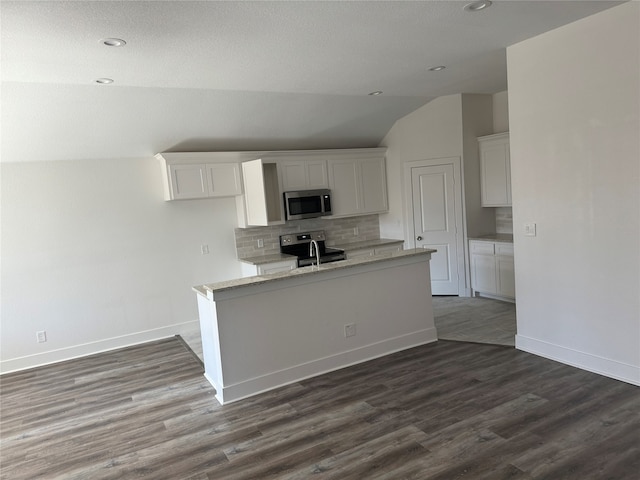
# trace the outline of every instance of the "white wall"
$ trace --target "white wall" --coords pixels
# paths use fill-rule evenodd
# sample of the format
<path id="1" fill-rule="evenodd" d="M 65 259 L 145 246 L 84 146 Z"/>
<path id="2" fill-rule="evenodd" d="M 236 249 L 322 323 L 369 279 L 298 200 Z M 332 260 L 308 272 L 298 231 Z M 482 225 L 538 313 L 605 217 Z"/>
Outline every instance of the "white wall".
<path id="1" fill-rule="evenodd" d="M 508 100 L 508 91 L 499 92 L 493 95 L 493 133 L 501 133 L 509 131 L 509 123 Z"/>
<path id="2" fill-rule="evenodd" d="M 509 115 L 511 148 L 518 334 L 516 341 L 518 348 L 640 385 L 640 118 L 640 3 L 629 2 L 508 48 Z M 538 237 L 524 237 L 524 222 L 537 222 Z"/>
<path id="3" fill-rule="evenodd" d="M 467 236 L 477 236 L 496 233 L 495 212 L 494 208 L 486 208 L 481 206 L 481 190 L 479 148 L 477 137 L 492 134 L 493 130 L 493 95 L 463 94 L 462 99 L 463 168 L 467 230 Z"/>
<path id="4" fill-rule="evenodd" d="M 451 95 L 437 98 L 414 112 L 398 120 L 379 145 L 387 147 L 387 174 L 389 206 L 389 214 L 380 215 L 380 233 L 382 237 L 404 239 L 406 229 L 404 212 L 406 207 L 404 196 L 404 163 L 417 160 L 448 157 L 462 157 L 463 150 L 462 135 L 462 95 Z"/>
<path id="5" fill-rule="evenodd" d="M 236 219 L 234 198 L 172 202 L 163 202 L 159 162 L 152 158 L 135 160 L 74 161 L 9 163 L 1 164 L 2 207 L 1 348 L 2 372 L 23 368 L 179 333 L 197 320 L 197 302 L 190 286 L 240 276 L 239 263 L 235 260 L 234 227 Z M 38 344 L 34 333 L 46 329 L 48 342 Z M 211 254 L 204 256 L 200 254 L 200 244 L 208 244 Z"/>

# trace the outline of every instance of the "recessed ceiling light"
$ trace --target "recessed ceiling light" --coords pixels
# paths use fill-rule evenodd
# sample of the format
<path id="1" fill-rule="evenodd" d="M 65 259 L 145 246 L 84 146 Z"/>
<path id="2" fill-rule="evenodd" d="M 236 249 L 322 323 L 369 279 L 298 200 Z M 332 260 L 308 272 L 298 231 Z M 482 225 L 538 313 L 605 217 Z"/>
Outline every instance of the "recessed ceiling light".
<path id="1" fill-rule="evenodd" d="M 447 67 L 440 65 L 442 66 L 437 66 L 429 68 L 428 70 L 431 71 L 441 71 L 445 69 Z"/>
<path id="2" fill-rule="evenodd" d="M 472 12 L 476 12 L 484 9 L 487 8 L 492 5 L 492 1 L 488 0 L 481 0 L 466 5 L 464 8 L 465 11 Z"/>
<path id="3" fill-rule="evenodd" d="M 101 43 L 105 45 L 105 46 L 114 47 L 120 47 L 126 45 L 126 41 L 121 39 L 115 38 L 106 38 L 101 40 Z"/>
<path id="4" fill-rule="evenodd" d="M 383 94 L 383 92 L 381 91 L 375 91 L 370 93 L 367 95 L 374 96 L 378 96 Z"/>
<path id="5" fill-rule="evenodd" d="M 114 80 L 109 78 L 99 78 L 95 80 L 95 83 L 102 84 L 110 84 L 114 82 Z"/>

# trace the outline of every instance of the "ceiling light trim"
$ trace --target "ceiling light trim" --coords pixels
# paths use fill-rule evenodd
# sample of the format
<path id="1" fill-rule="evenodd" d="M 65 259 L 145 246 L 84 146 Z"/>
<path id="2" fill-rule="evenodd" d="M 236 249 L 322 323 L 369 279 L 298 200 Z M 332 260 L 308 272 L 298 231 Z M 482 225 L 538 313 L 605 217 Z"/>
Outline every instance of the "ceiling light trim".
<path id="1" fill-rule="evenodd" d="M 121 47 L 125 45 L 126 45 L 126 41 L 122 39 L 116 38 L 105 38 L 99 41 L 105 46 L 112 47 Z"/>
<path id="2" fill-rule="evenodd" d="M 485 9 L 491 6 L 492 5 L 492 1 L 488 0 L 480 0 L 467 4 L 464 8 L 464 10 L 468 12 L 477 12 Z"/>
<path id="3" fill-rule="evenodd" d="M 114 83 L 114 80 L 110 78 L 103 77 L 95 80 L 95 83 L 103 85 L 111 84 Z"/>

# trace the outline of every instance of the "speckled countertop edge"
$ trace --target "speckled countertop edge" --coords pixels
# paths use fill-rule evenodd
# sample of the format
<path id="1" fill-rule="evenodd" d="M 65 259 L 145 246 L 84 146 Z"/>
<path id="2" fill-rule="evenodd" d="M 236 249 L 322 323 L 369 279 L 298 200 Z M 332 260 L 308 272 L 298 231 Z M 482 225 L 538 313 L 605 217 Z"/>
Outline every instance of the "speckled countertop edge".
<path id="1" fill-rule="evenodd" d="M 264 275 L 247 277 L 197 286 L 193 286 L 193 290 L 200 294 L 204 292 L 219 292 L 227 290 L 249 286 L 254 286 L 274 281 L 303 276 L 320 274 L 329 271 L 353 267 L 366 264 L 387 261 L 391 259 L 421 255 L 430 254 L 436 252 L 436 250 L 428 249 L 411 249 L 395 252 L 386 252 L 368 257 L 363 257 L 325 264 L 319 270 L 314 266 L 298 268 L 290 271 L 280 272 Z"/>
<path id="2" fill-rule="evenodd" d="M 254 265 L 260 265 L 264 264 L 290 260 L 295 260 L 298 258 L 294 255 L 280 254 L 273 254 L 269 255 L 265 255 L 243 258 L 239 259 L 239 261 L 249 264 Z"/>
<path id="3" fill-rule="evenodd" d="M 513 235 L 507 234 L 493 234 L 491 235 L 485 235 L 477 237 L 468 237 L 469 240 L 482 241 L 488 241 L 504 243 L 513 243 Z"/>
<path id="4" fill-rule="evenodd" d="M 356 250 L 388 245 L 399 244 L 404 243 L 404 240 L 390 239 L 386 239 L 382 238 L 380 239 L 368 240 L 364 241 L 341 244 L 332 245 L 333 247 L 341 249 L 347 251 L 345 252 Z"/>

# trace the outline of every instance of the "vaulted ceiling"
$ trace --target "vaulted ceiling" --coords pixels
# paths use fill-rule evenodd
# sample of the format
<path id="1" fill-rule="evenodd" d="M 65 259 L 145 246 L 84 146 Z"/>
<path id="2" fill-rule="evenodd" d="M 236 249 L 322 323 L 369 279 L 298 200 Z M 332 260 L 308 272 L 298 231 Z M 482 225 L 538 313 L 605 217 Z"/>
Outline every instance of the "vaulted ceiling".
<path id="1" fill-rule="evenodd" d="M 468 1 L 1 1 L 1 155 L 4 162 L 146 157 L 161 151 L 198 151 L 375 147 L 397 120 L 436 97 L 456 93 L 493 93 L 507 89 L 505 47 L 621 3 L 609 1 L 494 1 L 490 7 L 473 13 L 464 9 Z M 106 47 L 101 40 L 114 37 L 127 41 L 122 47 Z M 111 85 L 96 84 L 96 78 L 113 78 Z M 442 71 L 429 71 L 430 67 L 447 66 Z M 379 89 L 383 95 L 367 95 Z"/>

